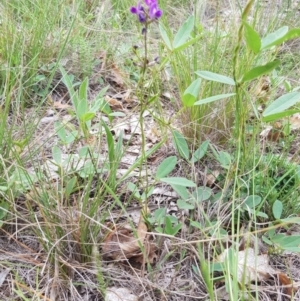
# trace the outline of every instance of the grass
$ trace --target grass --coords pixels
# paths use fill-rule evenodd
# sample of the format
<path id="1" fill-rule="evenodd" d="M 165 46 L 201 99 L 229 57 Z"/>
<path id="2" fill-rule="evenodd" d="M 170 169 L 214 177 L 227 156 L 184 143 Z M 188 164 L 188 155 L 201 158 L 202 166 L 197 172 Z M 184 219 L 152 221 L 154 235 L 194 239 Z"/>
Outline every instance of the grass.
<path id="1" fill-rule="evenodd" d="M 22 0 L 18 1 L 4 1 L 0 6 L 1 18 L 0 51 L 1 70 L 0 127 L 0 252 L 1 263 L 0 300 L 104 300 L 108 293 L 122 287 L 143 300 L 297 300 L 300 292 L 282 286 L 299 281 L 297 272 L 299 256 L 299 190 L 298 129 L 292 129 L 287 117 L 265 122 L 262 112 L 277 98 L 300 86 L 297 39 L 255 54 L 241 33 L 241 15 L 262 37 L 287 24 L 291 28 L 299 27 L 296 11 L 287 6 L 285 13 L 264 6 L 262 1 L 248 1 L 249 6 L 237 1 L 159 1 L 164 16 L 158 22 L 150 23 L 146 36 L 141 34 L 142 27 L 128 11 L 132 1 L 108 1 L 56 0 L 51 2 Z M 221 94 L 236 93 L 232 97 L 196 106 L 184 106 L 185 90 L 198 78 L 202 79 L 193 101 Z M 181 25 L 190 15 L 194 15 L 190 35 L 193 42 L 179 49 L 167 48 L 166 35 L 172 42 Z M 280 282 L 257 273 L 248 282 L 249 261 L 258 261 L 267 255 Z M 266 74 L 247 81 L 239 80 L 254 66 L 262 65 L 279 58 L 282 63 Z M 237 84 L 227 86 L 224 82 L 207 80 L 201 71 L 207 71 L 233 78 Z M 268 123 L 273 127 L 274 134 L 260 135 Z M 287 263 L 279 268 L 275 264 L 278 256 Z M 295 103 L 292 108 L 299 112 L 299 104 Z M 143 57 L 147 40 L 147 59 Z M 255 259 L 250 258 L 253 250 L 257 253 Z M 246 259 L 240 259 L 244 251 Z M 292 253 L 287 260 L 287 251 Z"/>

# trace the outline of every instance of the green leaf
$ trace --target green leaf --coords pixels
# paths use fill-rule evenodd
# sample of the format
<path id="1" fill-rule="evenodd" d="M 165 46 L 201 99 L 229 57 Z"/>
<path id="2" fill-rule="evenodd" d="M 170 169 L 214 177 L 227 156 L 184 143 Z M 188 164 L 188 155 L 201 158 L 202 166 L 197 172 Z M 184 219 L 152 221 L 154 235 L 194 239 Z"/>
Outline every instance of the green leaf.
<path id="1" fill-rule="evenodd" d="M 196 71 L 195 73 L 202 78 L 208 80 L 222 83 L 230 85 L 235 85 L 235 83 L 233 79 L 229 77 L 215 73 L 208 71 Z"/>
<path id="2" fill-rule="evenodd" d="M 260 51 L 261 47 L 261 40 L 259 35 L 247 22 L 243 21 L 244 29 L 244 34 L 246 42 L 248 48 L 254 52 L 256 54 Z"/>
<path id="3" fill-rule="evenodd" d="M 8 212 L 7 212 L 9 208 L 9 203 L 4 201 L 0 201 L 0 220 L 1 220 L 6 216 Z"/>
<path id="4" fill-rule="evenodd" d="M 78 94 L 74 89 L 72 80 L 72 76 L 67 74 L 63 67 L 62 66 L 59 68 L 62 74 L 62 81 L 65 85 L 67 87 L 70 98 L 73 104 L 77 115 L 77 108 L 79 100 L 78 95 Z"/>
<path id="5" fill-rule="evenodd" d="M 281 219 L 282 224 L 283 223 L 290 224 L 300 224 L 300 217 L 290 217 L 292 218 Z"/>
<path id="6" fill-rule="evenodd" d="M 73 177 L 67 182 L 65 190 L 65 198 L 68 199 L 71 193 L 72 193 L 77 182 L 77 177 L 75 176 Z"/>
<path id="7" fill-rule="evenodd" d="M 272 207 L 272 211 L 275 219 L 280 219 L 280 218 L 282 214 L 283 209 L 283 205 L 281 201 L 277 200 L 276 200 L 273 205 Z"/>
<path id="8" fill-rule="evenodd" d="M 185 106 L 189 107 L 193 106 L 199 94 L 200 89 L 201 85 L 201 80 L 202 79 L 198 78 L 190 84 L 190 85 L 185 91 L 182 98 L 182 101 Z"/>
<path id="9" fill-rule="evenodd" d="M 179 132 L 175 130 L 172 131 L 175 148 L 176 148 L 178 152 L 184 159 L 189 160 L 190 153 L 189 150 L 188 145 L 185 139 L 180 132 Z"/>
<path id="10" fill-rule="evenodd" d="M 174 49 L 181 47 L 187 40 L 189 38 L 192 31 L 194 27 L 194 17 L 192 14 L 183 24 L 176 34 L 173 42 Z"/>
<path id="11" fill-rule="evenodd" d="M 111 172 L 115 170 L 114 168 L 117 163 L 115 160 L 115 147 L 114 138 L 110 130 L 104 121 L 103 120 L 102 124 L 105 130 L 106 134 L 106 136 L 108 147 L 109 162 L 110 170 Z"/>
<path id="12" fill-rule="evenodd" d="M 280 61 L 278 60 L 274 60 L 274 61 L 267 63 L 267 64 L 255 67 L 246 73 L 244 75 L 242 79 L 241 78 L 241 82 L 246 82 L 254 79 L 260 76 L 268 73 L 277 67 L 280 63 Z"/>
<path id="13" fill-rule="evenodd" d="M 269 115 L 262 118 L 262 119 L 264 122 L 268 122 L 275 121 L 282 118 L 293 115 L 294 114 L 299 113 L 299 110 L 288 110 L 283 112 L 282 112 Z"/>
<path id="14" fill-rule="evenodd" d="M 188 210 L 192 210 L 196 207 L 192 204 L 187 202 L 180 199 L 177 201 L 177 205 L 179 209 Z"/>
<path id="15" fill-rule="evenodd" d="M 198 161 L 204 157 L 207 151 L 208 146 L 209 144 L 209 140 L 207 140 L 203 142 L 200 146 L 192 155 L 191 162 L 194 163 Z"/>
<path id="16" fill-rule="evenodd" d="M 79 101 L 78 105 L 76 109 L 76 113 L 79 118 L 81 118 L 83 114 L 87 113 L 88 109 L 88 98 L 87 94 L 88 86 L 88 78 L 85 78 L 83 82 L 81 84 L 79 88 Z"/>
<path id="17" fill-rule="evenodd" d="M 205 201 L 209 199 L 210 198 L 212 194 L 212 190 L 210 188 L 206 187 L 198 187 L 192 194 L 196 201 L 199 202 Z"/>
<path id="18" fill-rule="evenodd" d="M 222 151 L 220 151 L 216 157 L 216 158 L 219 162 L 223 168 L 228 169 L 231 163 L 231 157 L 229 153 Z"/>
<path id="19" fill-rule="evenodd" d="M 159 225 L 162 221 L 163 219 L 164 221 L 166 214 L 166 208 L 162 207 L 163 208 L 159 208 L 155 210 L 154 215 L 155 220 Z"/>
<path id="20" fill-rule="evenodd" d="M 165 29 L 161 23 L 159 23 L 159 28 L 161 36 L 164 42 L 169 49 L 170 50 L 174 49 L 173 48 L 170 40 L 168 34 Z"/>
<path id="21" fill-rule="evenodd" d="M 276 234 L 278 235 L 274 235 L 271 239 L 272 242 L 278 245 L 283 249 L 292 251 L 293 252 L 300 252 L 300 246 L 299 248 L 300 242 L 300 236 L 296 235 L 290 235 L 288 236 L 284 234 Z"/>
<path id="22" fill-rule="evenodd" d="M 158 166 L 156 174 L 156 178 L 162 178 L 168 175 L 175 167 L 177 163 L 177 159 L 176 156 L 172 156 L 167 158 Z"/>
<path id="23" fill-rule="evenodd" d="M 62 153 L 60 148 L 56 145 L 54 147 L 53 145 L 52 151 L 52 155 L 55 162 L 59 165 L 63 164 L 62 163 Z"/>
<path id="24" fill-rule="evenodd" d="M 175 49 L 174 52 L 176 51 L 177 52 L 181 51 L 191 45 L 196 43 L 201 37 L 202 39 L 202 36 L 200 35 L 198 35 L 194 38 L 190 39 L 186 42 L 180 46 Z"/>
<path id="25" fill-rule="evenodd" d="M 250 208 L 254 208 L 260 204 L 262 200 L 262 198 L 260 196 L 256 195 L 251 195 L 247 197 L 244 202 L 244 205 L 246 205 Z"/>
<path id="26" fill-rule="evenodd" d="M 171 218 L 170 216 L 166 216 L 165 223 L 165 233 L 169 235 L 176 235 L 179 230 L 181 229 L 182 225 L 181 223 L 176 225 L 173 228 Z"/>
<path id="27" fill-rule="evenodd" d="M 214 96 L 199 100 L 194 103 L 195 107 L 197 105 L 201 105 L 212 102 L 223 99 L 228 98 L 235 95 L 237 93 L 229 93 L 227 94 L 222 94 Z"/>
<path id="28" fill-rule="evenodd" d="M 82 114 L 80 118 L 80 119 L 82 122 L 86 122 L 91 120 L 95 117 L 95 113 L 91 112 L 87 112 L 83 114 Z"/>
<path id="29" fill-rule="evenodd" d="M 141 197 L 140 193 L 137 187 L 134 183 L 130 182 L 127 185 L 127 187 L 134 195 L 137 199 L 140 199 Z"/>
<path id="30" fill-rule="evenodd" d="M 294 105 L 298 102 L 300 101 L 300 93 L 298 92 L 291 92 L 280 97 L 273 102 L 267 107 L 263 113 L 263 117 L 280 113 Z"/>
<path id="31" fill-rule="evenodd" d="M 160 181 L 164 182 L 171 185 L 175 185 L 187 187 L 196 187 L 196 184 L 193 182 L 185 178 L 181 177 L 170 177 L 166 178 L 161 178 Z"/>
<path id="32" fill-rule="evenodd" d="M 188 191 L 186 187 L 172 184 L 170 185 L 177 194 L 184 200 L 190 199 L 189 198 L 190 196 Z"/>
<path id="33" fill-rule="evenodd" d="M 281 44 L 284 40 L 285 35 L 288 33 L 288 26 L 283 26 L 274 32 L 269 34 L 265 37 L 262 40 L 262 44 L 261 49 L 266 49 L 272 47 L 272 46 Z"/>

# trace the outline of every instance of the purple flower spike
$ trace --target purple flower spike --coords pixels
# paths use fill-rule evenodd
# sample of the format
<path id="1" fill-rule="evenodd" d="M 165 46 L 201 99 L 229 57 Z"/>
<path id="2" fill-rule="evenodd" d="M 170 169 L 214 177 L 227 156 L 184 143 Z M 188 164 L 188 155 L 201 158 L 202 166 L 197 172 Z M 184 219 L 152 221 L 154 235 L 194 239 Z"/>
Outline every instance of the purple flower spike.
<path id="1" fill-rule="evenodd" d="M 139 1 L 136 7 L 132 7 L 130 8 L 130 12 L 137 15 L 140 23 L 144 23 L 146 20 L 146 15 L 143 7 L 140 3 Z"/>

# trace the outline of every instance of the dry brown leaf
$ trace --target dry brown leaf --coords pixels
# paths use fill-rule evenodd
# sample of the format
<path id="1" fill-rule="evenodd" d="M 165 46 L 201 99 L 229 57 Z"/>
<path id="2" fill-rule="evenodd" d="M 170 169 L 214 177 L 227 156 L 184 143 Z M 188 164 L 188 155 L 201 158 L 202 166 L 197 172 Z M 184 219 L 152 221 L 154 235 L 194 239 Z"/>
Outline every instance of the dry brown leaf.
<path id="1" fill-rule="evenodd" d="M 271 88 L 270 83 L 270 79 L 267 77 L 261 77 L 252 89 L 250 93 L 257 99 L 264 102 L 267 101 L 270 93 Z"/>
<path id="2" fill-rule="evenodd" d="M 237 272 L 237 280 L 240 282 L 244 281 L 249 284 L 251 281 L 258 281 L 265 280 L 269 279 L 271 274 L 276 274 L 276 272 L 269 264 L 269 258 L 267 254 L 257 255 L 253 248 L 247 248 L 247 249 L 237 252 L 236 256 L 237 260 L 238 267 Z M 223 262 L 228 259 L 228 255 L 229 249 L 226 249 L 223 253 L 219 255 L 218 260 L 219 262 Z"/>
<path id="3" fill-rule="evenodd" d="M 205 174 L 204 179 L 204 185 L 210 187 L 214 184 L 217 178 L 220 174 L 220 171 L 218 170 L 214 170 L 209 174 Z"/>
<path id="4" fill-rule="evenodd" d="M 299 113 L 292 115 L 289 119 L 289 123 L 290 123 L 292 131 L 293 130 L 295 130 L 300 128 L 300 113 Z"/>
<path id="5" fill-rule="evenodd" d="M 139 300 L 138 296 L 135 296 L 130 290 L 126 288 L 110 287 L 111 288 L 107 288 L 106 292 L 105 301 L 137 301 Z"/>
<path id="6" fill-rule="evenodd" d="M 106 102 L 108 103 L 112 110 L 124 110 L 122 103 L 122 102 L 119 101 L 106 95 L 105 98 Z"/>
<path id="7" fill-rule="evenodd" d="M 147 233 L 147 227 L 144 221 L 143 214 L 141 213 L 139 221 L 137 228 L 136 235 L 132 229 L 124 227 L 116 228 L 113 232 L 109 233 L 105 240 L 103 249 L 103 253 L 104 258 L 109 258 L 115 260 L 124 260 L 132 258 L 139 263 L 146 263 L 147 261 L 151 263 L 155 260 L 155 251 L 156 249 L 154 244 L 150 242 L 149 236 Z M 143 246 L 145 252 L 143 253 L 140 246 Z"/>
<path id="8" fill-rule="evenodd" d="M 111 81 L 112 81 L 118 85 L 118 86 L 123 87 L 125 83 L 124 78 L 125 77 L 124 75 L 118 67 L 114 64 L 112 64 L 110 71 L 110 77 Z"/>
<path id="9" fill-rule="evenodd" d="M 279 140 L 279 139 L 284 137 L 284 133 L 281 130 L 271 126 L 267 126 L 260 134 L 260 137 L 269 141 L 271 141 L 275 142 Z"/>
<path id="10" fill-rule="evenodd" d="M 268 254 L 262 254 L 258 255 L 254 249 L 250 247 L 237 252 L 234 257 L 237 258 L 237 265 L 238 263 L 237 272 L 237 279 L 241 284 L 244 280 L 246 284 L 255 281 L 269 280 L 272 276 L 277 276 L 281 285 L 285 288 L 285 293 L 292 296 L 294 290 L 293 281 L 285 274 L 280 271 L 276 270 L 269 265 L 269 258 Z M 223 253 L 219 255 L 218 260 L 221 263 L 228 259 L 228 255 L 229 249 L 226 249 Z"/>

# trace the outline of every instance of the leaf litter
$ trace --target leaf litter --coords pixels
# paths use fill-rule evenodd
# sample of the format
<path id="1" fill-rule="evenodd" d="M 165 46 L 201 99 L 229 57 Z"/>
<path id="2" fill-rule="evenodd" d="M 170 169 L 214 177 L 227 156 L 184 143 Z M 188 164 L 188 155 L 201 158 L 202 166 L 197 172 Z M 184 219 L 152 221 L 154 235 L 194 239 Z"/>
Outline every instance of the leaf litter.
<path id="1" fill-rule="evenodd" d="M 190 268 L 190 263 L 193 259 L 189 249 L 185 250 L 189 256 L 182 260 L 181 251 L 172 246 L 177 239 L 162 238 L 158 245 L 153 242 L 147 226 L 140 213 L 139 222 L 133 227 L 129 224 L 125 225 L 121 223 L 114 224 L 104 241 L 102 249 L 109 259 L 115 263 L 114 267 L 117 271 L 115 275 L 110 265 L 105 272 L 107 277 L 116 285 L 107 289 L 106 298 L 111 293 L 121 300 L 137 300 L 137 291 L 142 292 L 145 296 L 144 300 L 183 300 L 206 299 L 203 284 L 192 272 Z M 109 80 L 122 91 L 115 95 L 108 93 L 106 99 L 112 110 L 125 110 L 135 104 L 137 101 L 130 90 L 126 90 L 126 77 L 115 63 L 110 70 Z M 238 257 L 240 274 L 246 273 L 241 267 L 249 253 L 252 260 L 246 265 L 246 269 L 252 272 L 246 272 L 247 278 L 253 280 L 267 280 L 258 275 L 265 275 L 265 271 L 261 272 L 260 267 L 264 267 L 271 271 L 279 272 L 267 264 L 269 258 L 264 254 L 256 255 L 253 249 L 249 248 L 234 254 Z M 43 126 L 36 138 L 35 142 L 45 155 L 39 158 L 45 166 L 45 170 L 52 170 L 48 180 L 57 181 L 57 168 L 49 163 L 53 161 L 49 145 L 57 142 L 54 131 L 50 126 L 46 128 Z M 136 274 L 131 271 L 124 273 L 119 279 L 117 276 L 121 269 L 119 261 L 125 262 L 132 258 L 137 264 L 144 265 L 148 262 L 153 263 L 158 260 L 161 271 L 154 273 L 155 281 L 153 281 L 151 273 L 144 278 L 132 277 Z M 116 118 L 114 123 L 115 137 L 119 138 L 122 132 L 138 136 L 142 133 L 138 123 L 138 114 L 132 113 L 128 122 L 125 118 Z M 48 111 L 41 124 L 52 124 L 63 116 L 61 111 L 68 109 L 68 105 L 59 101 L 53 103 L 53 108 L 61 113 Z M 167 197 L 172 208 L 177 212 L 176 196 L 163 187 L 160 187 L 153 192 L 154 197 Z M 149 148 L 161 139 L 160 135 L 154 122 L 150 118 L 150 125 L 146 130 L 146 135 L 150 143 Z M 138 147 L 134 149 L 126 148 L 125 162 L 124 166 L 132 165 L 136 161 L 140 143 L 138 139 L 132 144 Z M 206 186 L 214 185 L 219 172 L 216 170 L 206 176 Z M 9 256 L 5 258 L 2 246 L 9 243 L 5 240 L 1 241 L 0 259 L 9 260 Z M 74 281 L 83 281 L 78 269 L 74 271 L 78 278 L 74 277 Z M 85 275 L 86 279 L 90 279 L 96 283 L 96 279 L 81 270 L 81 275 Z M 86 162 L 77 161 L 77 163 L 67 164 L 68 168 L 74 164 L 82 167 Z M 160 246 L 163 250 L 159 259 L 157 259 L 156 251 Z M 151 294 L 152 290 L 159 290 L 163 287 L 164 291 L 160 294 Z M 2 283 L 7 289 L 7 274 Z M 107 149 L 103 148 L 100 153 L 105 157 Z M 124 174 L 128 169 L 119 169 L 120 174 Z M 40 138 L 47 140 L 47 145 L 40 142 Z M 64 156 L 69 156 L 67 152 L 63 153 L 63 161 L 67 160 Z M 27 279 L 28 286 L 36 284 Z M 79 143 L 72 146 L 75 150 L 79 148 Z M 26 261 L 39 266 L 40 262 Z M 135 289 L 130 289 L 132 282 L 136 284 Z M 31 200 L 36 196 L 29 192 Z M 125 285 L 129 288 L 120 288 L 119 285 Z M 127 152 L 132 154 L 126 160 Z M 41 251 L 36 247 L 36 255 Z M 19 238 L 23 232 L 18 230 Z M 89 300 L 87 292 L 84 299 Z M 290 123 L 298 123 L 297 119 Z M 152 161 L 157 164 L 156 157 Z M 120 124 L 127 124 L 123 128 Z M 134 175 L 139 176 L 137 170 Z M 68 174 L 71 170 L 65 169 Z M 103 161 L 98 161 L 101 166 Z M 98 300 L 103 300 L 101 295 Z M 30 277 L 35 280 L 34 275 Z M 259 257 L 254 260 L 254 256 Z M 127 141 L 131 140 L 129 136 Z"/>

